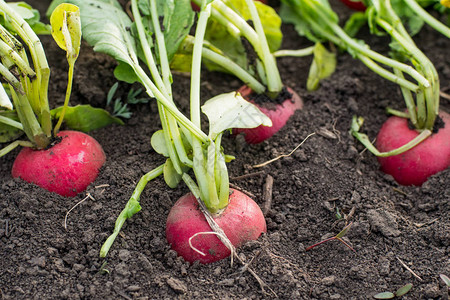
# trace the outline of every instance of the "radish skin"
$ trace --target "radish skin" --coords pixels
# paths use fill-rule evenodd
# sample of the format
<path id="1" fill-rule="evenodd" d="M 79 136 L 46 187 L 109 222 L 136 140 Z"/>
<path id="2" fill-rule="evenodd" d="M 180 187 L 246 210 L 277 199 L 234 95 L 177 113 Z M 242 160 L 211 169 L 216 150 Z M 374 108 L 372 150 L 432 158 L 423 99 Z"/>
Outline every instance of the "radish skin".
<path id="1" fill-rule="evenodd" d="M 168 216 L 166 227 L 166 237 L 173 250 L 174 250 L 187 261 L 191 263 L 195 261 L 205 264 L 214 262 L 220 260 L 229 256 L 231 252 L 219 239 L 216 235 L 208 234 L 200 234 L 194 237 L 190 243 L 196 248 L 207 255 L 203 256 L 191 248 L 189 244 L 189 239 L 197 233 L 208 232 L 212 231 L 199 207 L 197 200 L 190 192 L 178 200 L 172 208 Z M 261 234 L 266 232 L 266 223 L 262 212 L 258 205 L 250 198 L 241 192 L 231 189 L 228 206 L 220 215 L 214 216 L 215 221 L 222 228 L 226 235 L 234 246 L 238 247 L 249 241 L 258 239 Z"/>
<path id="2" fill-rule="evenodd" d="M 386 173 L 392 175 L 397 182 L 402 185 L 410 185 L 421 186 L 430 176 L 446 169 L 450 166 L 450 115 L 441 111 L 439 115 L 444 123 L 445 127 L 439 128 L 438 132 L 433 134 L 425 140 L 413 148 L 401 154 L 388 157 L 377 157 L 381 166 L 381 170 Z M 380 152 L 386 152 L 399 147 L 407 143 L 418 135 L 417 131 L 409 128 L 407 119 L 394 116 L 388 119 L 383 125 L 377 137 L 376 145 Z"/>
<path id="3" fill-rule="evenodd" d="M 366 10 L 366 6 L 360 1 L 345 0 L 341 0 L 341 2 L 345 4 L 348 7 L 354 10 L 364 12 Z"/>
<path id="4" fill-rule="evenodd" d="M 303 108 L 303 102 L 300 96 L 290 88 L 287 88 L 288 92 L 292 94 L 292 99 L 287 99 L 282 103 L 273 105 L 269 107 L 270 104 L 266 105 L 260 105 L 253 102 L 250 98 L 252 91 L 248 86 L 243 86 L 238 91 L 246 100 L 251 102 L 257 106 L 265 114 L 272 120 L 272 127 L 269 127 L 261 125 L 255 128 L 249 128 L 243 129 L 239 128 L 233 129 L 233 134 L 238 134 L 243 133 L 246 141 L 249 144 L 255 144 L 260 143 L 271 137 L 283 127 L 285 126 L 288 120 L 295 112 L 295 111 Z"/>
<path id="5" fill-rule="evenodd" d="M 12 177 L 19 177 L 28 182 L 34 183 L 39 186 L 51 192 L 67 197 L 72 197 L 85 190 L 89 184 L 95 180 L 101 167 L 104 163 L 106 159 L 104 151 L 98 142 L 88 135 L 81 132 L 73 131 L 62 131 L 57 134 L 62 140 L 50 148 L 45 150 L 36 150 L 29 148 L 23 148 L 17 157 L 12 168 Z"/>

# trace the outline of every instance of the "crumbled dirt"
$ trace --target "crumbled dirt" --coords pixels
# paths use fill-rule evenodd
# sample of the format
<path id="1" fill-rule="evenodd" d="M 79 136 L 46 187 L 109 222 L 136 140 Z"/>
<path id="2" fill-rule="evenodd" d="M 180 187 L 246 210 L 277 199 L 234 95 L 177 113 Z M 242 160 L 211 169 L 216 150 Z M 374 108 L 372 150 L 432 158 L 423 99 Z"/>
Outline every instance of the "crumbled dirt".
<path id="1" fill-rule="evenodd" d="M 267 215 L 268 234 L 238 250 L 239 254 L 266 284 L 263 291 L 253 276 L 238 263 L 231 266 L 228 259 L 210 265 L 188 264 L 171 251 L 164 234 L 165 220 L 173 203 L 189 190 L 182 184 L 176 189 L 169 189 L 161 178 L 150 182 L 141 197 L 142 210 L 126 223 L 107 259 L 99 258 L 99 248 L 113 229 L 115 220 L 127 201 L 140 177 L 165 161 L 150 146 L 150 136 L 161 127 L 155 103 L 132 106 L 133 116 L 124 126 L 115 125 L 90 133 L 102 144 L 107 155 L 107 161 L 98 178 L 87 190 L 95 200 L 89 198 L 69 212 L 66 230 L 63 222 L 69 209 L 87 196 L 84 192 L 73 198 L 64 198 L 12 177 L 10 171 L 17 150 L 0 159 L 0 294 L 3 299 L 262 299 L 368 299 L 377 292 L 392 291 L 411 282 L 414 287 L 403 299 L 448 299 L 448 290 L 439 278 L 439 274 L 450 275 L 450 219 L 449 208 L 450 190 L 449 169 L 432 177 L 421 187 L 398 186 L 390 176 L 381 173 L 376 159 L 348 134 L 352 115 L 357 114 L 365 117 L 364 131 L 373 138 L 387 117 L 384 110 L 387 105 L 399 109 L 404 107 L 398 87 L 377 76 L 346 54 L 339 54 L 337 71 L 315 92 L 306 92 L 306 79 L 311 58 L 282 58 L 278 60 L 284 82 L 302 96 L 305 104 L 276 136 L 258 145 L 245 145 L 242 138 L 225 138 L 223 145 L 225 150 L 238 158 L 228 165 L 232 184 L 254 195 L 254 199 L 262 206 L 263 186 L 269 174 L 274 178 L 272 206 Z M 107 92 L 115 81 L 112 74 L 115 63 L 106 56 L 94 53 L 85 44 L 75 68 L 76 75 L 72 104 L 87 103 L 104 107 Z M 442 92 L 450 93 L 450 41 L 426 27 L 415 40 L 435 64 L 440 76 Z M 64 97 L 67 66 L 64 56 L 48 36 L 43 41 L 52 71 L 51 97 L 53 105 L 61 104 Z M 201 99 L 239 88 L 240 82 L 230 76 L 204 71 Z M 306 252 L 305 248 L 340 231 L 347 221 L 336 219 L 337 211 L 354 223 L 344 240 L 354 248 L 355 253 L 336 240 Z M 176 75 L 174 79 L 174 97 L 184 111 L 188 109 L 189 77 Z M 284 26 L 284 48 L 296 49 L 311 45 L 304 39 L 298 37 L 291 26 Z M 253 166 L 290 151 L 312 132 L 316 132 L 292 155 L 257 170 Z M 367 39 L 379 51 L 388 51 L 386 38 L 370 37 L 365 33 L 361 37 Z M 442 98 L 442 109 L 450 113 L 450 101 Z M 44 11 L 46 1 L 28 1 Z M 257 173 L 242 180 L 232 178 L 253 173 Z M 119 90 L 125 95 L 129 88 L 122 84 Z M 336 4 L 339 12 L 348 13 L 345 8 Z"/>

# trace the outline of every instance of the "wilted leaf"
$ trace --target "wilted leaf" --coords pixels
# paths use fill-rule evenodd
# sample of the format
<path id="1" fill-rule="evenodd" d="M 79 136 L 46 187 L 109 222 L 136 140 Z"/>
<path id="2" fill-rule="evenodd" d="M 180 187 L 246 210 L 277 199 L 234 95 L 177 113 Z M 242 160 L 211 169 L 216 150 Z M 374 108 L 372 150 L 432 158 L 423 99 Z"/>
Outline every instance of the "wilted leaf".
<path id="1" fill-rule="evenodd" d="M 74 61 L 78 56 L 80 50 L 81 40 L 81 29 L 80 12 L 79 8 L 75 5 L 67 3 L 64 3 L 57 6 L 50 16 L 50 21 L 52 28 L 52 35 L 58 46 L 67 52 L 67 57 L 70 63 Z"/>

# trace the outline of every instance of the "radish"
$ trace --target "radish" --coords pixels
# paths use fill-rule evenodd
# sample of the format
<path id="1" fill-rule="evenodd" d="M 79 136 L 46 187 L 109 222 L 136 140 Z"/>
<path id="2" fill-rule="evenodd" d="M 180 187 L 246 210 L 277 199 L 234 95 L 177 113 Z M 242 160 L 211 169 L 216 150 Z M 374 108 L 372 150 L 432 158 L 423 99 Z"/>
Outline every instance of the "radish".
<path id="1" fill-rule="evenodd" d="M 360 11 L 364 11 L 366 10 L 366 6 L 361 1 L 347 0 L 341 0 L 341 2 L 345 4 L 348 7 L 354 10 Z"/>
<path id="2" fill-rule="evenodd" d="M 174 250 L 187 261 L 191 263 L 198 261 L 205 264 L 214 262 L 227 257 L 230 255 L 230 250 L 221 242 L 217 236 L 209 234 L 201 234 L 211 232 L 211 229 L 199 207 L 197 200 L 193 194 L 189 193 L 178 200 L 172 208 L 167 218 L 166 233 L 167 240 Z M 261 234 L 266 232 L 266 223 L 262 212 L 258 205 L 250 198 L 243 193 L 236 190 L 231 189 L 228 207 L 221 213 L 214 216 L 214 219 L 221 228 L 234 246 L 238 247 L 246 242 L 257 239 Z M 193 249 L 193 247 L 205 254 L 204 256 Z M 189 243 L 190 238 L 192 246 Z"/>
<path id="3" fill-rule="evenodd" d="M 195 18 L 189 0 L 170 2 L 150 0 L 147 7 L 139 5 L 138 0 L 131 0 L 131 9 L 134 25 L 125 11 L 117 9 L 119 2 L 112 0 L 92 5 L 90 0 L 69 0 L 81 7 L 81 11 L 89 16 L 103 16 L 99 19 L 87 17 L 83 28 L 86 39 L 97 50 L 105 52 L 121 62 L 129 64 L 130 69 L 145 89 L 157 102 L 162 129 L 154 133 L 151 139 L 152 146 L 156 152 L 166 157 L 166 162 L 141 177 L 125 207 L 116 220 L 113 232 L 104 243 L 100 251 L 100 256 L 105 257 L 125 222 L 141 209 L 139 201 L 143 190 L 150 181 L 162 174 L 168 186 L 174 189 L 182 179 L 193 195 L 185 198 L 190 199 L 192 211 L 187 205 L 177 205 L 174 209 L 177 213 L 178 224 L 185 228 L 195 223 L 200 224 L 199 215 L 196 220 L 180 219 L 180 216 L 187 216 L 195 210 L 194 200 L 199 199 L 210 214 L 220 214 L 217 220 L 223 227 L 232 243 L 238 246 L 250 239 L 255 239 L 266 230 L 264 218 L 258 206 L 247 197 L 236 191 L 230 194 L 229 179 L 226 163 L 235 158 L 225 154 L 221 144 L 223 133 L 233 128 L 253 128 L 263 124 L 271 127 L 271 120 L 254 105 L 244 99 L 239 93 L 233 92 L 217 95 L 200 106 L 201 67 L 205 33 L 213 3 L 203 0 L 196 24 L 192 55 L 185 63 L 191 65 L 190 118 L 186 117 L 177 107 L 173 98 L 172 87 L 173 80 L 169 66 L 169 54 L 179 47 L 168 40 L 175 35 L 179 41 L 184 40 L 189 34 Z M 229 255 L 221 245 L 215 245 L 212 249 L 218 253 L 213 260 L 221 259 Z M 201 120 L 202 111 L 207 117 L 209 122 L 209 130 L 207 135 L 202 129 Z M 184 233 L 184 241 L 170 240 L 174 249 L 181 247 L 190 233 Z M 114 43 L 110 42 L 112 37 L 104 32 L 120 32 L 122 35 L 114 35 Z M 152 39 L 148 38 L 147 24 L 152 24 Z M 171 225 L 175 221 L 169 221 L 168 236 L 175 232 Z M 127 28 L 135 26 L 137 34 L 132 34 Z M 138 55 L 135 49 L 143 49 L 145 56 Z M 197 230 L 212 231 L 207 227 L 197 227 Z M 170 24 L 164 32 L 161 28 L 161 24 Z M 256 10 L 254 2 L 247 0 L 252 9 Z M 178 22 L 181 15 L 186 22 Z M 53 1 L 52 6 L 63 0 Z M 156 46 L 149 45 L 153 39 Z M 161 12 L 166 12 L 161 20 Z M 139 61 L 136 57 L 141 57 L 144 61 Z M 146 64 L 144 69 L 140 63 Z M 144 70 L 149 70 L 149 76 Z"/>
<path id="4" fill-rule="evenodd" d="M 386 157 L 377 157 L 381 166 L 381 170 L 386 173 L 392 175 L 399 184 L 420 186 L 426 181 L 428 177 L 446 169 L 450 166 L 450 115 L 441 111 L 439 115 L 444 123 L 444 126 L 425 140 L 413 148 L 398 155 Z M 377 136 L 376 145 L 379 151 L 383 152 L 387 152 L 400 147 L 417 137 L 419 133 L 415 130 L 408 127 L 408 119 L 392 116 L 384 123 Z"/>
<path id="5" fill-rule="evenodd" d="M 40 150 L 36 150 L 29 148 L 23 148 L 15 160 L 12 169 L 12 173 L 13 177 L 19 177 L 28 182 L 34 183 L 47 190 L 68 197 L 72 197 L 85 190 L 88 185 L 95 180 L 99 172 L 106 159 L 103 149 L 97 141 L 88 135 L 81 132 L 73 131 L 60 131 L 57 135 L 61 141 L 57 140 L 54 145 L 47 149 Z"/>
<path id="6" fill-rule="evenodd" d="M 303 102 L 299 95 L 290 88 L 287 88 L 287 92 L 284 93 L 289 95 L 278 103 L 268 103 L 270 102 L 260 103 L 251 98 L 255 96 L 252 91 L 248 86 L 243 86 L 238 91 L 245 99 L 253 103 L 266 115 L 271 119 L 272 123 L 271 127 L 261 125 L 255 128 L 247 128 L 249 129 L 237 128 L 233 129 L 233 134 L 243 134 L 247 143 L 252 144 L 257 144 L 269 138 L 279 131 L 287 122 L 289 118 L 293 115 L 296 110 L 300 110 L 303 106 Z"/>
<path id="7" fill-rule="evenodd" d="M 81 28 L 79 8 L 71 4 L 62 4 L 58 6 L 50 17 L 53 38 L 61 48 L 67 51 L 67 58 L 69 65 L 68 85 L 63 108 L 50 111 L 47 94 L 50 72 L 44 50 L 40 41 L 28 24 L 10 7 L 1 0 L 0 5 L 0 11 L 11 20 L 10 28 L 13 33 L 17 32 L 21 39 L 26 43 L 27 49 L 9 32 L 2 30 L 2 35 L 10 37 L 7 40 L 10 58 L 5 56 L 3 63 L 8 62 L 8 69 L 3 71 L 14 103 L 7 103 L 9 99 L 0 84 L 0 90 L 3 99 L 0 105 L 12 111 L 10 115 L 16 118 L 7 118 L 0 115 L 0 122 L 10 126 L 11 130 L 21 130 L 26 134 L 28 141 L 16 140 L 4 148 L 0 150 L 0 157 L 20 145 L 25 147 L 18 155 L 13 165 L 12 172 L 13 177 L 19 177 L 46 189 L 64 196 L 73 196 L 82 191 L 96 178 L 100 168 L 105 161 L 105 155 L 100 145 L 91 137 L 81 132 L 69 131 L 58 132 L 67 111 L 72 86 L 74 65 L 79 53 L 81 41 Z M 86 130 L 105 122 L 109 122 L 108 115 L 102 114 L 101 119 L 92 122 L 88 119 L 97 117 L 100 110 L 83 107 L 79 108 L 71 108 L 66 119 Z M 52 129 L 52 114 L 60 116 L 56 124 Z M 32 64 L 27 61 L 27 51 L 31 54 Z M 89 120 L 90 124 L 85 124 L 84 120 Z M 0 142 L 12 141 L 2 139 Z"/>
<path id="8" fill-rule="evenodd" d="M 380 133 L 377 142 L 379 149 L 373 145 L 367 135 L 359 132 L 363 122 L 363 118 L 354 116 L 351 128 L 352 135 L 364 145 L 367 149 L 378 157 L 384 171 L 392 175 L 400 184 L 415 185 L 421 185 L 430 175 L 447 168 L 449 164 L 449 144 L 447 115 L 442 113 L 441 118 L 447 125 L 441 129 L 435 122 L 439 114 L 440 88 L 438 74 L 433 64 L 417 46 L 400 19 L 388 1 L 364 1 L 370 10 L 370 28 L 377 26 L 390 36 L 395 46 L 391 52 L 392 58 L 387 57 L 372 50 L 363 41 L 352 38 L 339 26 L 339 19 L 327 1 L 303 0 L 284 0 L 284 10 L 298 15 L 298 21 L 290 15 L 288 20 L 299 26 L 303 26 L 302 31 L 308 38 L 329 40 L 350 53 L 382 77 L 398 84 L 407 108 L 406 112 L 388 108 L 388 112 L 398 117 L 389 120 Z M 408 130 L 408 120 L 415 130 Z M 405 58 L 409 58 L 409 65 L 403 62 Z M 433 136 L 433 129 L 440 129 Z M 426 17 L 420 14 L 421 19 Z M 398 60 L 401 56 L 402 61 Z"/>

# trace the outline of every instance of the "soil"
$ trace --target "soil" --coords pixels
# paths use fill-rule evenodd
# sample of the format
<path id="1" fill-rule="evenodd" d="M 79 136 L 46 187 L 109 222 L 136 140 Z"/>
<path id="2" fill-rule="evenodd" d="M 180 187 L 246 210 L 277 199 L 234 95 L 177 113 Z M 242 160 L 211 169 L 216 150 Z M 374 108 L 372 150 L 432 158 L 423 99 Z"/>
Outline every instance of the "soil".
<path id="1" fill-rule="evenodd" d="M 340 53 L 336 72 L 315 92 L 306 92 L 306 80 L 311 58 L 280 58 L 278 62 L 284 82 L 303 97 L 304 109 L 295 113 L 285 128 L 269 140 L 257 145 L 246 145 L 241 137 L 223 139 L 225 152 L 238 158 L 229 164 L 231 183 L 252 195 L 260 206 L 266 205 L 262 197 L 267 176 L 273 176 L 273 199 L 266 217 L 269 232 L 258 240 L 239 249 L 238 254 L 265 284 L 264 289 L 242 265 L 227 259 L 208 265 L 188 264 L 171 251 L 164 234 L 166 217 L 173 203 L 189 190 L 183 185 L 171 190 L 160 177 L 149 183 L 141 197 L 142 210 L 126 223 L 106 259 L 99 258 L 99 248 L 113 229 L 115 220 L 127 201 L 140 177 L 165 161 L 149 145 L 151 134 L 161 128 L 155 102 L 131 106 L 133 115 L 124 126 L 114 125 L 91 133 L 103 146 L 108 158 L 97 180 L 86 190 L 92 197 L 73 207 L 87 196 L 84 192 L 73 198 L 65 198 L 11 177 L 10 171 L 18 149 L 0 160 L 0 294 L 2 299 L 272 299 L 368 299 L 378 292 L 393 291 L 410 282 L 414 288 L 402 299 L 448 299 L 448 289 L 439 278 L 439 274 L 450 276 L 450 190 L 449 169 L 432 177 L 421 187 L 400 186 L 380 171 L 376 158 L 351 137 L 348 132 L 352 116 L 356 114 L 365 117 L 363 131 L 373 138 L 386 118 L 385 109 L 388 105 L 401 110 L 404 106 L 398 87 L 374 74 L 347 54 Z M 115 82 L 112 72 L 116 62 L 84 45 L 75 69 L 75 83 L 72 104 L 88 103 L 104 108 L 107 91 Z M 437 68 L 443 92 L 450 93 L 450 41 L 426 26 L 415 39 Z M 52 71 L 51 97 L 53 106 L 63 103 L 67 66 L 64 54 L 49 37 L 42 37 Z M 233 77 L 204 70 L 202 77 L 202 100 L 220 93 L 238 89 L 241 83 Z M 174 75 L 174 95 L 182 110 L 188 110 L 188 76 Z M 355 253 L 337 241 L 331 241 L 306 252 L 305 248 L 323 239 L 337 234 L 349 221 L 354 223 L 344 240 L 354 248 Z M 297 49 L 311 45 L 305 39 L 299 38 L 291 26 L 283 26 L 284 38 L 283 49 Z M 374 49 L 386 53 L 388 39 L 363 32 L 360 37 L 370 42 Z M 260 168 L 252 166 L 289 152 L 311 133 L 315 133 L 292 155 Z M 28 1 L 43 12 L 48 1 Z M 441 109 L 450 112 L 450 101 L 442 98 Z M 344 17 L 350 12 L 336 2 L 335 7 Z M 121 83 L 119 91 L 124 98 L 130 87 Z M 337 211 L 345 218 L 338 220 Z M 67 215 L 67 229 L 63 225 Z"/>

